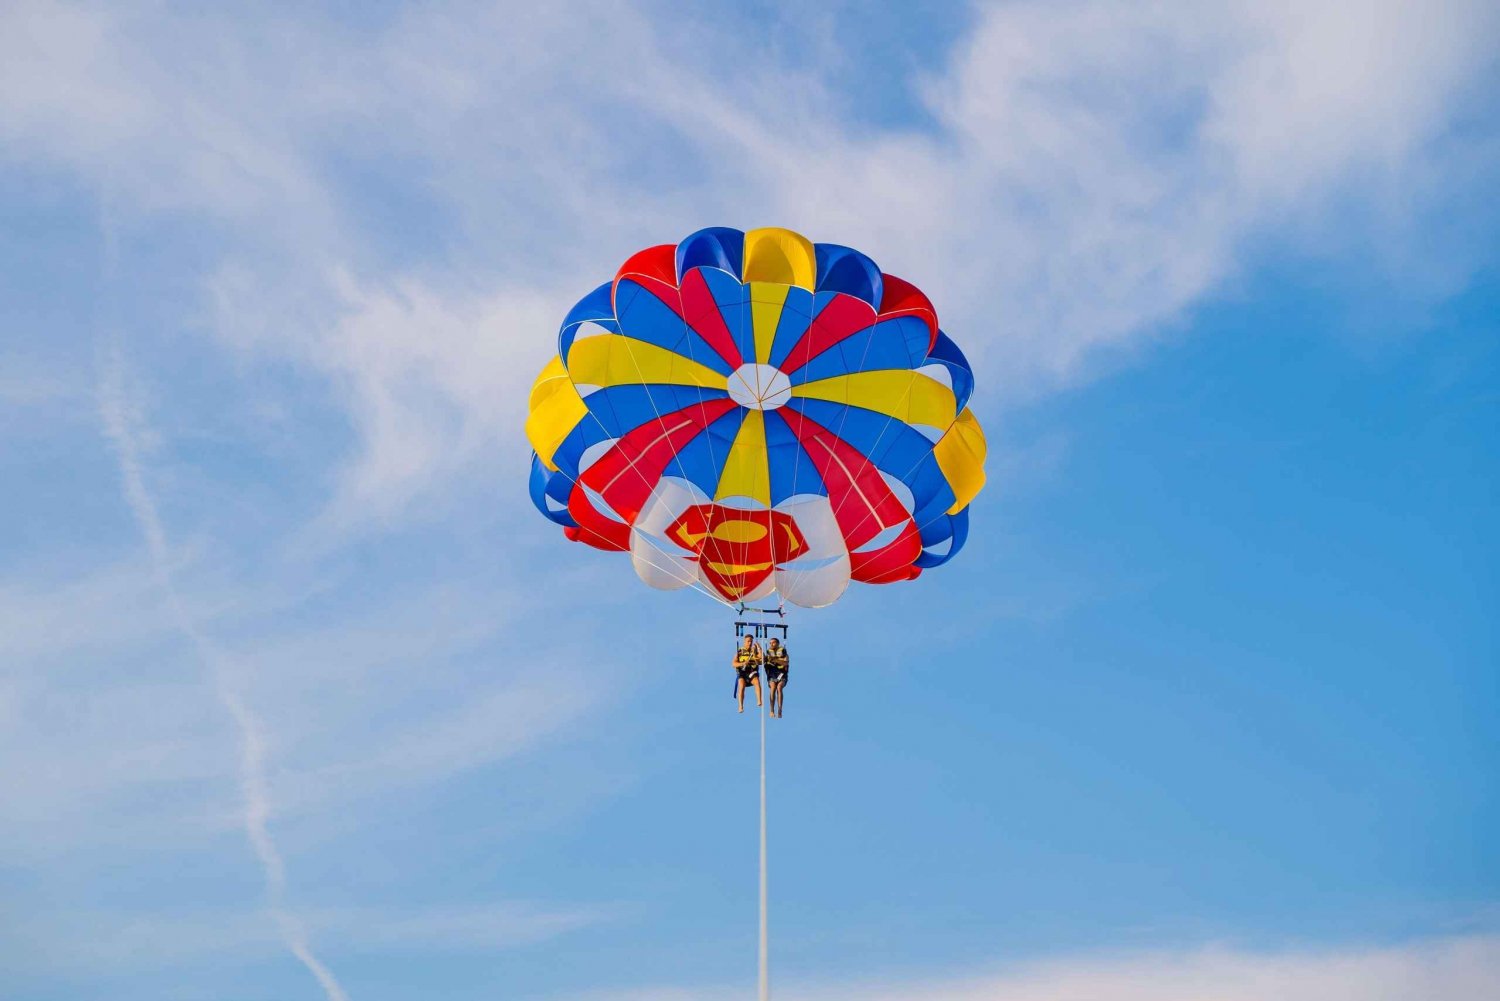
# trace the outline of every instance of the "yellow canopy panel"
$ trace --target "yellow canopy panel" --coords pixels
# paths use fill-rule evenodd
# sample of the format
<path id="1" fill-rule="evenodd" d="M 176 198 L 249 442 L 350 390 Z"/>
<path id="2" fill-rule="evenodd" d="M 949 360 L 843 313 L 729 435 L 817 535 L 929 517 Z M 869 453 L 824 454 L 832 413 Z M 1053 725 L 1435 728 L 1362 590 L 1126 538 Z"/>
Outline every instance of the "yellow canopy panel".
<path id="1" fill-rule="evenodd" d="M 952 516 L 966 507 L 983 488 L 986 478 L 983 466 L 987 452 L 987 444 L 980 423 L 966 407 L 934 449 L 934 455 L 957 500 L 946 512 Z"/>

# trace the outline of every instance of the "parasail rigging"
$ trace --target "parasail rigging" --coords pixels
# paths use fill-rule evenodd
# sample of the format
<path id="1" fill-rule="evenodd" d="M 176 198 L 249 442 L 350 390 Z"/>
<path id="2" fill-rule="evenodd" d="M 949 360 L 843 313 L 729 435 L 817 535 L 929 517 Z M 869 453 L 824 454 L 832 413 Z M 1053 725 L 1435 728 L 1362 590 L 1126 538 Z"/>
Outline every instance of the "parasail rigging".
<path id="1" fill-rule="evenodd" d="M 923 292 L 850 247 L 812 242 L 789 229 L 708 229 L 634 254 L 607 280 L 577 302 L 562 322 L 557 351 L 533 384 L 525 430 L 533 449 L 529 488 L 534 505 L 570 539 L 603 551 L 628 553 L 638 578 L 657 589 L 693 588 L 739 613 L 735 636 L 786 633 L 785 606 L 824 607 L 843 597 L 851 581 L 877 585 L 908 581 L 953 559 L 967 540 L 970 504 L 984 486 L 985 437 L 968 404 L 974 388 L 972 369 Z M 768 998 L 764 712 L 761 716 L 760 997 Z"/>

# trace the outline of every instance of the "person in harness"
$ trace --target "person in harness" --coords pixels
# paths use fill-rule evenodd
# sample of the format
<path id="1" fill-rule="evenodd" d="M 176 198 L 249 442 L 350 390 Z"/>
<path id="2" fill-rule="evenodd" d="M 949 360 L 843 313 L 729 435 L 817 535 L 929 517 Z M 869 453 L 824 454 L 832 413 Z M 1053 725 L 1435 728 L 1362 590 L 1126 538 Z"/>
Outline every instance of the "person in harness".
<path id="1" fill-rule="evenodd" d="M 788 677 L 789 661 L 789 653 L 786 646 L 781 643 L 778 638 L 772 637 L 763 656 L 769 692 L 770 710 L 771 715 L 778 718 L 782 716 L 784 705 L 784 688 Z"/>
<path id="2" fill-rule="evenodd" d="M 738 705 L 738 711 L 743 714 L 745 690 L 747 685 L 755 688 L 757 706 L 762 706 L 762 691 L 760 685 L 760 668 L 762 657 L 761 649 L 752 636 L 747 634 L 736 649 L 733 661 L 733 666 L 736 672 L 735 695 Z"/>

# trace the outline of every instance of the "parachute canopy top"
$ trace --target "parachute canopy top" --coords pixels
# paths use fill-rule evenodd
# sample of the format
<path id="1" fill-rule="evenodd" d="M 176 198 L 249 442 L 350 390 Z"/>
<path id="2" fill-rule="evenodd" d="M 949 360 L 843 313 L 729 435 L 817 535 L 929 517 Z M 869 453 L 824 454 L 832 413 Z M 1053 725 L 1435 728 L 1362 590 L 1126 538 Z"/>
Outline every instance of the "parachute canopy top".
<path id="1" fill-rule="evenodd" d="M 534 450 L 530 492 L 536 507 L 571 539 L 607 551 L 629 551 L 639 578 L 657 589 L 696 586 L 727 603 L 758 601 L 775 593 L 793 604 L 818 608 L 839 599 L 851 579 L 873 584 L 909 580 L 951 559 L 965 543 L 969 504 L 984 485 L 985 438 L 967 404 L 973 389 L 972 369 L 939 325 L 933 305 L 917 287 L 881 271 L 867 256 L 843 246 L 812 243 L 788 229 L 709 229 L 632 255 L 615 276 L 575 304 L 561 327 L 558 351 L 533 384 L 525 430 Z"/>

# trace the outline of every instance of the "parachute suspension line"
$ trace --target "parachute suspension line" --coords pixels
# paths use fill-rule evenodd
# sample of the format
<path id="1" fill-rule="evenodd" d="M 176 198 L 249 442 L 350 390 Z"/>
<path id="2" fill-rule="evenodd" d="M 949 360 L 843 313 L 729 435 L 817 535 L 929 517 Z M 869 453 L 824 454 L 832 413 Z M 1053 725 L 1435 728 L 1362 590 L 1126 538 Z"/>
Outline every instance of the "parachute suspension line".
<path id="1" fill-rule="evenodd" d="M 733 607 L 731 603 L 710 591 L 698 580 L 684 582 L 694 589 L 720 604 L 729 607 Z M 647 534 L 645 538 L 652 548 L 668 559 L 669 563 L 675 563 L 674 555 L 663 549 Z M 666 566 L 660 565 L 649 559 L 642 557 L 643 561 L 654 569 L 660 570 L 672 576 L 677 577 L 676 571 Z M 592 420 L 607 434 L 608 430 L 594 413 L 587 411 L 586 419 Z M 562 470 L 558 470 L 575 486 L 578 482 L 578 478 L 571 476 Z M 626 461 L 629 468 L 635 469 L 635 460 L 631 459 Z M 652 405 L 660 421 L 660 412 L 656 408 L 653 401 Z M 649 400 L 649 387 L 647 391 Z M 569 377 L 571 383 L 571 375 Z"/>
<path id="2" fill-rule="evenodd" d="M 854 407 L 846 405 L 840 415 L 837 429 L 832 430 L 835 438 L 842 441 L 844 428 L 850 413 Z M 873 336 L 867 338 L 858 366 L 850 371 L 855 372 L 864 371 L 869 352 L 874 342 Z M 842 521 L 839 521 L 844 506 L 848 503 L 850 495 L 858 491 L 852 490 L 847 492 L 837 505 L 833 509 L 834 518 L 842 527 Z M 879 470 L 867 453 L 861 452 L 861 457 L 865 466 L 875 469 L 878 475 Z M 882 437 L 889 423 L 881 430 Z"/>
<path id="3" fill-rule="evenodd" d="M 769 975 L 767 810 L 766 803 L 766 705 L 762 704 L 760 716 L 759 846 L 759 937 L 758 960 L 758 1001 L 770 1001 Z M 769 704 L 769 697 L 764 702 Z"/>
<path id="4" fill-rule="evenodd" d="M 865 465 L 874 470 L 877 475 L 881 474 L 880 466 L 870 456 L 876 453 L 881 442 L 891 427 L 901 421 L 896 417 L 887 415 L 887 420 L 881 429 L 874 442 L 868 449 L 862 450 L 861 455 Z M 897 405 L 907 402 L 915 384 L 914 379 L 909 381 L 906 389 L 897 401 Z M 851 408 L 847 406 L 841 416 L 839 428 L 835 435 L 842 439 L 842 431 Z M 835 511 L 836 518 L 848 502 L 850 495 L 855 491 L 849 491 L 842 499 Z M 920 463 L 920 458 L 900 479 L 904 480 L 906 475 Z M 890 526 L 881 525 L 882 529 Z"/>
<path id="5" fill-rule="evenodd" d="M 678 561 L 674 554 L 662 548 L 649 533 L 640 533 L 652 550 L 660 554 L 674 565 L 671 567 L 663 566 L 641 556 L 643 562 L 655 569 L 660 570 L 682 581 L 690 588 L 704 595 L 722 606 L 733 609 L 735 605 L 707 588 L 698 580 L 688 580 L 678 575 L 678 570 L 674 568 Z M 632 556 L 638 556 L 638 552 L 632 552 Z"/>
<path id="6" fill-rule="evenodd" d="M 662 414 L 651 391 L 651 384 L 646 378 L 627 340 L 625 345 L 626 352 L 635 368 L 658 423 L 663 422 Z M 714 421 L 706 421 L 699 433 L 704 436 L 709 454 L 711 468 L 721 469 L 714 446 L 713 435 L 709 430 Z M 695 576 L 693 581 L 686 582 L 689 586 L 726 607 L 733 607 L 731 603 L 705 586 L 701 579 Z M 653 549 L 662 554 L 675 569 L 680 562 L 674 554 L 660 546 L 648 535 L 647 540 Z M 684 336 L 682 343 L 686 346 L 689 359 L 699 364 L 705 364 L 697 359 L 692 337 Z M 665 571 L 680 580 L 684 579 L 674 569 Z M 648 565 L 660 570 L 666 569 L 648 561 Z M 681 305 L 681 289 L 678 290 L 679 308 Z M 683 325 L 685 333 L 689 326 L 684 319 Z M 668 465 L 678 461 L 675 456 Z M 699 401 L 700 413 L 703 404 Z M 680 462 L 677 467 L 681 472 Z M 711 492 L 710 500 L 714 499 Z"/>
<path id="7" fill-rule="evenodd" d="M 653 550 L 662 555 L 668 562 L 669 566 L 662 566 L 649 559 L 642 559 L 646 564 L 679 580 L 718 603 L 727 607 L 732 607 L 732 603 L 711 591 L 698 578 L 688 582 L 677 572 L 680 568 L 676 556 L 661 546 L 648 533 L 642 535 Z M 626 353 L 635 369 L 641 385 L 658 423 L 663 423 L 663 415 L 651 391 L 652 384 L 646 377 L 629 343 L 629 338 L 624 338 Z M 705 425 L 702 433 L 707 435 L 711 461 L 717 467 L 717 462 L 713 454 L 712 436 Z M 634 459 L 627 460 L 629 468 L 635 469 Z M 691 339 L 687 339 L 690 357 L 692 353 Z"/>

